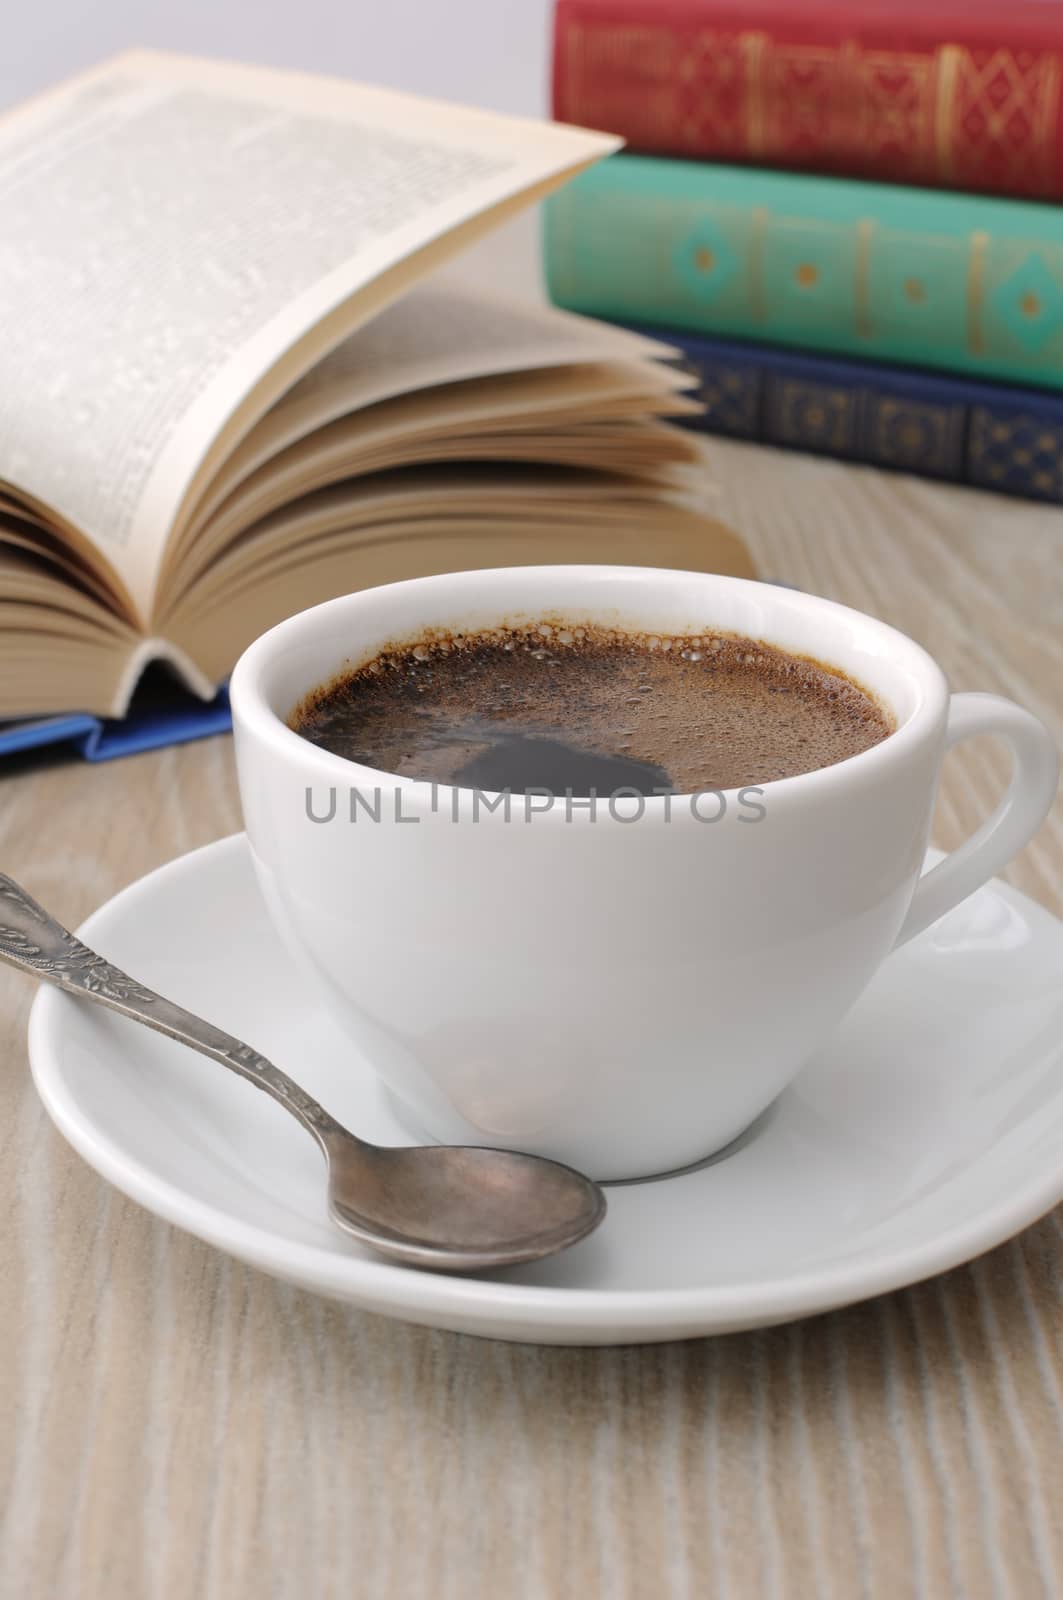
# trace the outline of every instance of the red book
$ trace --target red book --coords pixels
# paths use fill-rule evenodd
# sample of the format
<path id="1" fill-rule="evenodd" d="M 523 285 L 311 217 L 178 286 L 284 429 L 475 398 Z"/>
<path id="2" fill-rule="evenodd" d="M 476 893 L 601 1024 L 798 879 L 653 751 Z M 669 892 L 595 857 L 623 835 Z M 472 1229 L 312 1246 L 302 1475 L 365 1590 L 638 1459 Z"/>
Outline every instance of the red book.
<path id="1" fill-rule="evenodd" d="M 662 0 L 557 0 L 554 49 L 554 113 L 557 119 L 617 133 L 636 151 L 853 175 L 903 183 L 1040 198 L 1063 199 L 1063 5 L 1052 0 L 664 0 Z"/>

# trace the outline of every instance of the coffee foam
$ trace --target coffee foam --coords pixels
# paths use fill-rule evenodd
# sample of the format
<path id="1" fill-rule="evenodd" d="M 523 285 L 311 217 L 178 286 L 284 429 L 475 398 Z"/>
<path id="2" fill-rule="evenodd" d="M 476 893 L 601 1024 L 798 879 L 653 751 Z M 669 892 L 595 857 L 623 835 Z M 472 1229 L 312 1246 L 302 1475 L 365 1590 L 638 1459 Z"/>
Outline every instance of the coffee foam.
<path id="1" fill-rule="evenodd" d="M 764 642 L 713 630 L 673 634 L 546 616 L 527 623 L 466 631 L 431 630 L 388 646 L 309 696 L 291 720 L 298 732 L 364 764 L 408 776 L 461 783 L 460 772 L 495 741 L 520 737 L 561 740 L 574 751 L 642 765 L 663 774 L 677 791 L 751 785 L 833 764 L 878 742 L 894 729 L 892 720 L 870 694 L 842 671 L 810 658 L 792 655 Z"/>

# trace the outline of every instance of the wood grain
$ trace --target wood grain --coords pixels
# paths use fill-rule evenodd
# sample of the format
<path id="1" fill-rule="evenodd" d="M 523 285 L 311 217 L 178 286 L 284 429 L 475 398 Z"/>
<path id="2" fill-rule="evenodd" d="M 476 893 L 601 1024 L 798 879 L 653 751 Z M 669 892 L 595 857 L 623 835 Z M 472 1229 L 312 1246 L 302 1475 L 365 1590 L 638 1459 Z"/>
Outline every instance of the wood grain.
<path id="1" fill-rule="evenodd" d="M 859 1307 L 767 1332 L 657 1347 L 586 1350 L 513 1346 L 412 1328 L 323 1302 L 242 1267 L 162 1224 L 108 1189 L 52 1132 L 29 1085 L 24 1040 L 31 985 L 0 970 L 4 1065 L 0 1080 L 0 1313 L 5 1337 L 0 1382 L 0 1596 L 84 1600 L 232 1600 L 245 1596 L 556 1600 L 586 1596 L 830 1600 L 914 1596 L 1053 1600 L 1063 1592 L 1063 1335 L 1061 1222 L 1058 1213 L 966 1269 Z M 1030 704 L 1063 736 L 1063 521 L 1059 512 L 794 456 L 718 444 L 719 511 L 750 541 L 762 572 L 864 608 L 904 628 L 937 655 L 957 688 L 994 688 Z M 150 867 L 239 826 L 230 741 L 216 740 L 93 769 L 55 759 L 28 763 L 0 781 L 0 862 L 71 924 Z M 988 743 L 949 757 L 935 836 L 948 847 L 984 816 L 1005 778 L 1002 754 Z M 1008 876 L 1055 911 L 1063 910 L 1063 806 Z"/>

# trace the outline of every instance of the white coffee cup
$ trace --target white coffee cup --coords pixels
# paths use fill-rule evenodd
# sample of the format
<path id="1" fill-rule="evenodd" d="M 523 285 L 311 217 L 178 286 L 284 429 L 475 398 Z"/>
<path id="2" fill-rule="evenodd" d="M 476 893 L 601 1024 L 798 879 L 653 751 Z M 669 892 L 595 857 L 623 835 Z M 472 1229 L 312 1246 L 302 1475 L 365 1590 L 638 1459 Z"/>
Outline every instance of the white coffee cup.
<path id="1" fill-rule="evenodd" d="M 1005 865 L 1037 831 L 1054 797 L 1059 765 L 1049 734 L 1033 715 L 995 694 L 949 694 L 942 671 L 922 648 L 884 623 L 826 600 L 772 585 L 695 573 L 632 568 L 563 566 L 482 571 L 418 579 L 341 597 L 282 622 L 251 645 L 235 668 L 231 688 L 242 805 L 255 866 L 274 924 L 315 982 L 323 1004 L 381 1076 L 414 1136 L 514 1147 L 560 1159 L 603 1179 L 657 1174 L 691 1163 L 727 1145 L 769 1105 L 834 1028 L 892 949 L 935 921 Z M 392 645 L 437 627 L 457 632 L 534 619 L 628 627 L 677 641 L 712 630 L 736 633 L 842 668 L 890 710 L 897 729 L 877 746 L 833 766 L 764 785 L 758 796 L 618 798 L 610 804 L 514 795 L 507 812 L 481 795 L 374 772 L 313 746 L 286 724 L 306 694 Z M 957 740 L 988 732 L 1004 738 L 1015 757 L 1011 784 L 992 817 L 944 861 L 920 878 L 943 754 Z"/>

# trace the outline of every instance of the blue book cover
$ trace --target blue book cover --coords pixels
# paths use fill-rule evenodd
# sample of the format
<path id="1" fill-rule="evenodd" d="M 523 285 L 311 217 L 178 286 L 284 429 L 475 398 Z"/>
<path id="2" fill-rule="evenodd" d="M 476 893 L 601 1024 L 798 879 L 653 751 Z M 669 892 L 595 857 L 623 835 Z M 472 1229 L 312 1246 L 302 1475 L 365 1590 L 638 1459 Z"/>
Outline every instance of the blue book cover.
<path id="1" fill-rule="evenodd" d="M 696 378 L 705 414 L 690 421 L 710 432 L 780 445 L 1058 503 L 1063 501 L 1063 397 L 1046 392 L 953 378 L 914 369 L 804 354 L 765 345 L 705 337 L 682 330 L 638 325 L 638 329 L 675 346 Z"/>
<path id="2" fill-rule="evenodd" d="M 232 728 L 227 687 L 223 686 L 211 702 L 202 702 L 189 695 L 149 695 L 139 704 L 134 704 L 126 718 L 111 720 L 80 713 L 0 723 L 0 759 L 52 746 L 68 746 L 71 753 L 95 763 L 221 733 Z"/>

